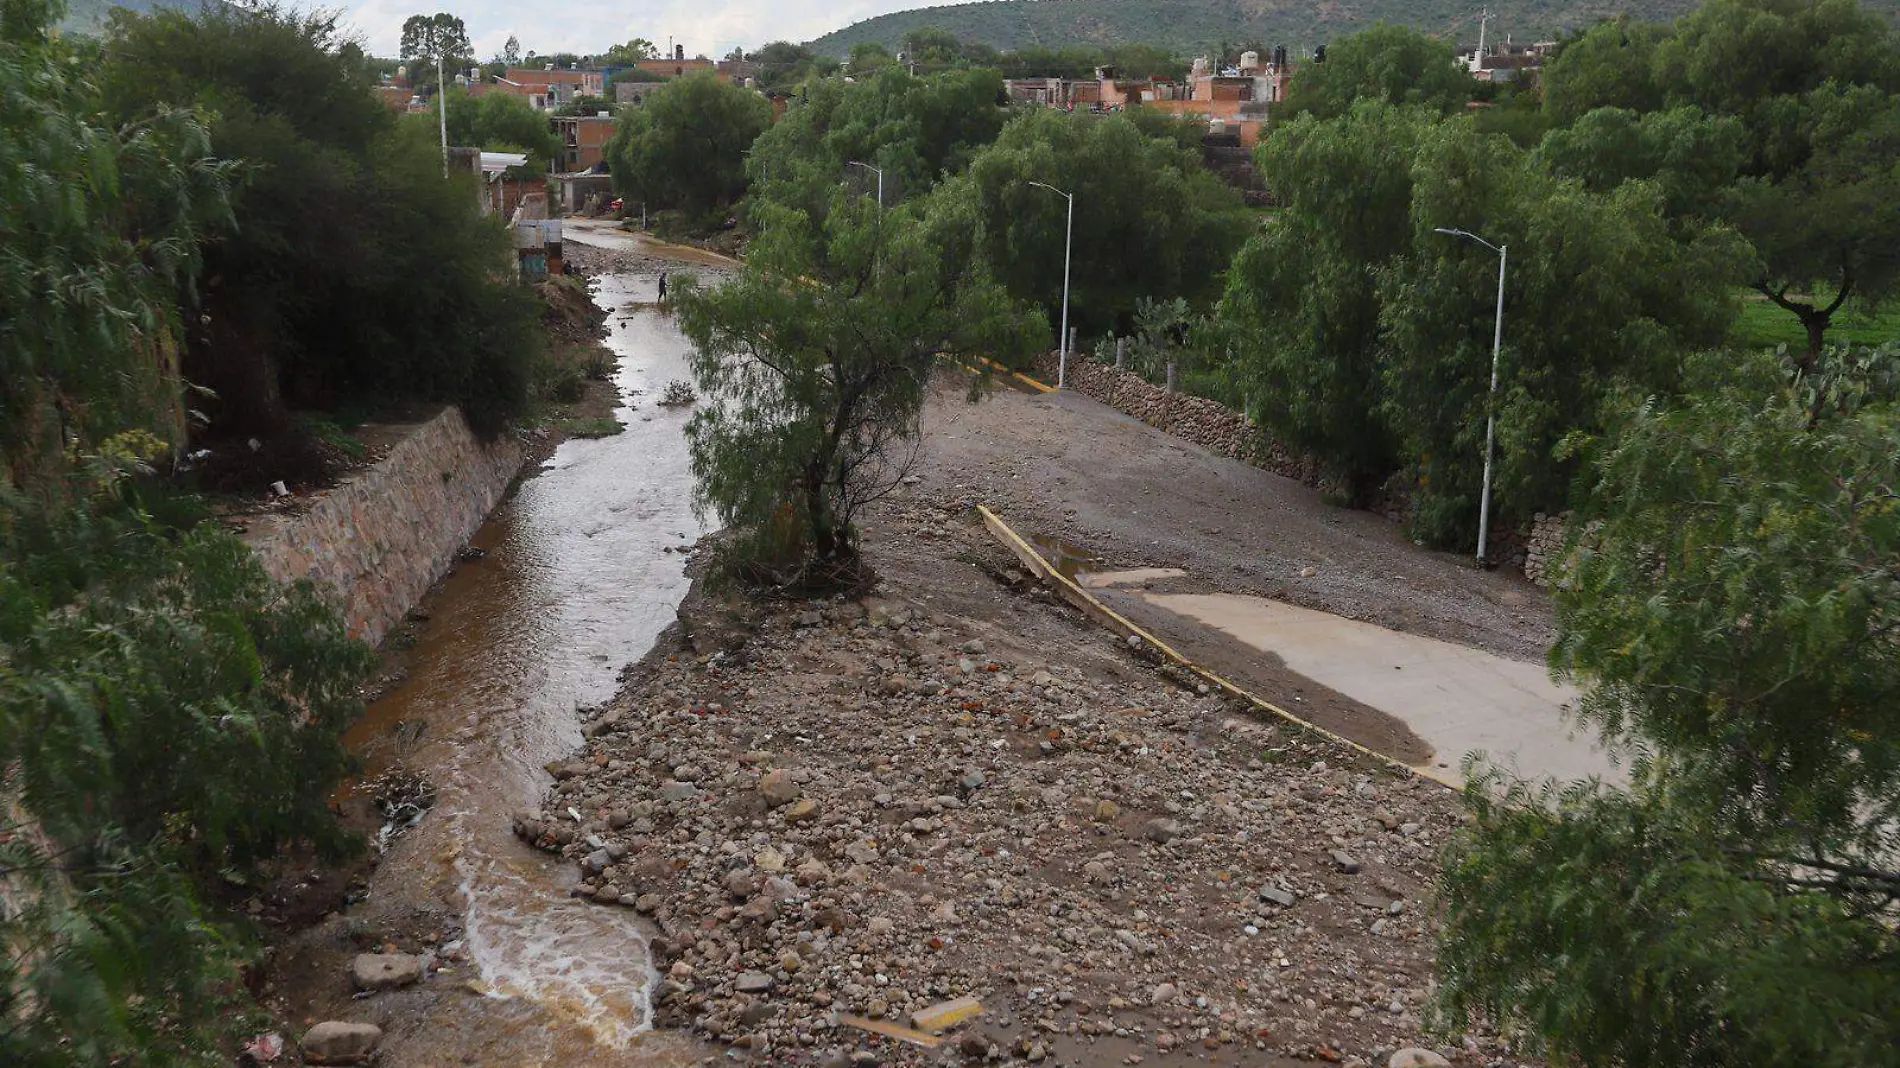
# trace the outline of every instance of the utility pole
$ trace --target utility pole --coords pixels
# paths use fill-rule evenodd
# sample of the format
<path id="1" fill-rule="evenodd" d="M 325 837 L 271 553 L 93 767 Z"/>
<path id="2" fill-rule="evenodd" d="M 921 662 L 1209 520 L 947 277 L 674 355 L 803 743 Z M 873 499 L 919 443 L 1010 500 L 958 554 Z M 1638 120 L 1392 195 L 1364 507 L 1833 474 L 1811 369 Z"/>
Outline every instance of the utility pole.
<path id="1" fill-rule="evenodd" d="M 1058 389 L 1066 388 L 1066 365 L 1070 347 L 1068 320 L 1075 194 L 1066 192 L 1046 183 L 1031 181 L 1029 185 L 1041 187 L 1064 197 L 1067 201 L 1067 218 L 1063 280 L 1063 291 L 1059 340 Z"/>
<path id="2" fill-rule="evenodd" d="M 1476 561 L 1480 568 L 1486 566 L 1495 436 L 1495 410 L 1498 385 L 1508 246 L 1494 245 L 1483 238 L 1461 229 L 1435 228 L 1436 233 L 1472 241 L 1496 252 L 1499 258 L 1494 337 L 1487 408 L 1485 447 Z"/>
<path id="3" fill-rule="evenodd" d="M 1494 16 L 1487 8 L 1482 8 L 1479 14 L 1480 20 L 1480 35 L 1477 52 L 1477 57 L 1481 61 L 1485 54 L 1486 30 L 1488 21 Z"/>
<path id="4" fill-rule="evenodd" d="M 446 133 L 446 112 L 447 106 L 444 51 L 438 44 L 438 107 L 444 179 L 448 177 L 448 145 Z"/>

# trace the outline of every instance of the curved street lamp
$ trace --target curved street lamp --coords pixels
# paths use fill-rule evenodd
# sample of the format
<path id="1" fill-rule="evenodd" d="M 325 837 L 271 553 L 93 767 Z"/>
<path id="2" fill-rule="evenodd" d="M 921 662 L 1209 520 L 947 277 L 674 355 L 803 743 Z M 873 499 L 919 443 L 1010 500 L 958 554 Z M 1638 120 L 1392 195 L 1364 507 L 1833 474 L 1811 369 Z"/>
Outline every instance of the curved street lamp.
<path id="1" fill-rule="evenodd" d="M 881 168 L 865 163 L 857 161 L 847 161 L 847 167 L 859 167 L 875 173 L 877 177 L 877 201 L 880 212 L 883 206 L 884 172 Z"/>
<path id="2" fill-rule="evenodd" d="M 1499 267 L 1494 336 L 1487 411 L 1484 462 L 1476 562 L 1481 567 L 1486 565 L 1495 433 L 1495 403 L 1498 384 L 1508 246 L 1499 246 L 1465 230 L 1453 228 L 1434 228 L 1435 233 L 1472 241 L 1494 251 L 1499 256 Z"/>
<path id="3" fill-rule="evenodd" d="M 1066 367 L 1069 341 L 1068 316 L 1075 194 L 1038 181 L 1028 181 L 1028 185 L 1040 187 L 1064 197 L 1067 201 L 1067 224 L 1066 228 L 1061 321 L 1059 340 L 1058 389 L 1066 388 Z"/>

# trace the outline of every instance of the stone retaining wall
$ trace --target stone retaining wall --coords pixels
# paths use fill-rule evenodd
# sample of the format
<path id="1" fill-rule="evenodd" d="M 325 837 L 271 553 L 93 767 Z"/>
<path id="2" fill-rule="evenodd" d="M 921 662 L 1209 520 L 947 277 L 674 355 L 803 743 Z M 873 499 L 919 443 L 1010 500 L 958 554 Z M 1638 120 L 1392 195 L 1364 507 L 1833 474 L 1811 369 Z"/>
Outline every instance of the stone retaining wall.
<path id="1" fill-rule="evenodd" d="M 1134 371 L 1121 370 L 1085 357 L 1071 356 L 1065 385 L 1176 437 L 1249 464 L 1324 489 L 1330 489 L 1317 463 L 1293 455 L 1276 442 L 1269 441 L 1244 414 L 1210 399 L 1168 390 L 1148 382 Z M 1047 354 L 1036 359 L 1036 371 L 1043 381 L 1053 383 L 1058 378 L 1057 354 Z"/>
<path id="2" fill-rule="evenodd" d="M 1523 568 L 1526 578 L 1538 586 L 1548 588 L 1550 572 L 1563 550 L 1572 513 L 1567 511 L 1560 513 L 1536 513 L 1527 538 Z"/>
<path id="3" fill-rule="evenodd" d="M 451 407 L 407 429 L 381 460 L 312 499 L 301 514 L 273 515 L 253 522 L 245 538 L 271 576 L 286 582 L 306 577 L 336 592 L 351 635 L 377 644 L 448 570 L 457 553 L 501 500 L 524 458 L 519 442 L 508 436 L 483 444 L 473 434 L 459 409 Z"/>

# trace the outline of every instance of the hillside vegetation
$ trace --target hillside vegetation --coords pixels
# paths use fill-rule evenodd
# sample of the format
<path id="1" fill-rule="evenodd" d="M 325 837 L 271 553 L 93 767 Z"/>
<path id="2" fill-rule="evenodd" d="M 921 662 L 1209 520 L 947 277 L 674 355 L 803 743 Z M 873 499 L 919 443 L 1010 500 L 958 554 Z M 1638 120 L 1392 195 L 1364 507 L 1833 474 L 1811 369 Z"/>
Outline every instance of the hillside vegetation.
<path id="1" fill-rule="evenodd" d="M 1318 4 L 1289 0 L 992 0 L 895 12 L 858 22 L 811 41 L 813 51 L 842 58 L 857 44 L 877 43 L 896 51 L 906 33 L 923 28 L 940 28 L 966 41 L 1006 50 L 1040 46 L 1147 44 L 1193 53 L 1225 44 L 1285 44 L 1297 52 L 1384 21 L 1467 42 L 1476 42 L 1479 4 L 1457 0 L 1339 0 Z M 1497 14 L 1489 30 L 1521 41 L 1543 39 L 1625 13 L 1638 20 L 1667 22 L 1696 8 L 1695 0 L 1501 0 L 1490 5 Z M 1892 16 L 1900 11 L 1900 0 L 1870 0 L 1862 6 Z"/>

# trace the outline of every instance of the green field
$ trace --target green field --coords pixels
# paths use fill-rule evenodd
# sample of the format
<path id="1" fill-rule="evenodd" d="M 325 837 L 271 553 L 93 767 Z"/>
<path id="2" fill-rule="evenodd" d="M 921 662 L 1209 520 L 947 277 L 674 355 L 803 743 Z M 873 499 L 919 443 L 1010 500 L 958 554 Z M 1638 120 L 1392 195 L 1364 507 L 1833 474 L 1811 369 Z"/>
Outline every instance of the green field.
<path id="1" fill-rule="evenodd" d="M 1744 298 L 1742 313 L 1731 333 L 1735 344 L 1744 347 L 1770 347 L 1785 344 L 1793 348 L 1804 348 L 1807 343 L 1805 332 L 1795 316 L 1754 293 Z M 1830 343 L 1876 344 L 1900 338 L 1900 308 L 1869 309 L 1851 304 L 1837 313 L 1826 336 Z"/>

